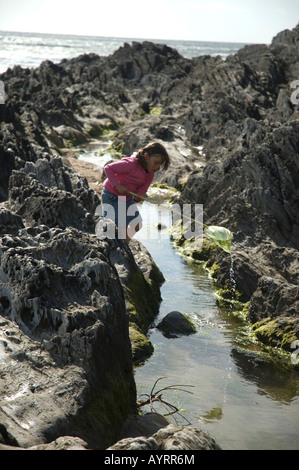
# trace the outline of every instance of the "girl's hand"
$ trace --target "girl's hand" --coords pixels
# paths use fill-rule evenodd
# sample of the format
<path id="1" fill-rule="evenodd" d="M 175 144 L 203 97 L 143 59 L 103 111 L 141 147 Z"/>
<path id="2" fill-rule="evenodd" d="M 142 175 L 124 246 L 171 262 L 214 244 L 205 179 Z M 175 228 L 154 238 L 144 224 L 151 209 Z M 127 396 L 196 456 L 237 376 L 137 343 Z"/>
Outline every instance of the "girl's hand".
<path id="1" fill-rule="evenodd" d="M 120 185 L 116 185 L 115 188 L 117 191 L 118 192 L 123 195 L 128 194 L 130 194 L 129 190 L 126 187 L 126 186 L 119 184 Z"/>

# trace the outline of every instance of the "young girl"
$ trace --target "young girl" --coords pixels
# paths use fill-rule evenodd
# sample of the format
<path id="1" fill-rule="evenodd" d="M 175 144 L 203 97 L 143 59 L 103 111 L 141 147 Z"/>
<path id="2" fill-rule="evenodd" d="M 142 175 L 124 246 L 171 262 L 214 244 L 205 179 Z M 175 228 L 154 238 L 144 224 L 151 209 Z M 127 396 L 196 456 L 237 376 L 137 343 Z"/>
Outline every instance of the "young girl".
<path id="1" fill-rule="evenodd" d="M 108 164 L 103 168 L 107 177 L 104 183 L 102 194 L 102 198 L 103 216 L 112 219 L 118 227 L 119 236 L 129 242 L 135 233 L 141 229 L 142 224 L 142 220 L 135 202 L 139 202 L 145 195 L 154 177 L 154 173 L 160 169 L 166 170 L 170 162 L 168 154 L 164 146 L 159 143 L 154 142 L 141 149 L 130 157 L 124 158 L 121 161 Z M 139 199 L 138 195 L 142 196 Z"/>

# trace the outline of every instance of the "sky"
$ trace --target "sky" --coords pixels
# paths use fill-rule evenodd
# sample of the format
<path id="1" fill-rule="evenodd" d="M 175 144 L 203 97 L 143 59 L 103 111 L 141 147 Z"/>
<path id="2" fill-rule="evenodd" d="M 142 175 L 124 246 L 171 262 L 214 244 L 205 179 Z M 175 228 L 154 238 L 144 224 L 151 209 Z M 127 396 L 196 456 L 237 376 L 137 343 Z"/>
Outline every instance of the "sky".
<path id="1" fill-rule="evenodd" d="M 299 22 L 299 0 L 142 0 L 8 0 L 0 0 L 0 31 L 8 31 L 101 36 L 127 38 L 160 39 L 254 43 L 264 43 L 269 44 L 276 34 L 285 29 L 293 29 Z"/>

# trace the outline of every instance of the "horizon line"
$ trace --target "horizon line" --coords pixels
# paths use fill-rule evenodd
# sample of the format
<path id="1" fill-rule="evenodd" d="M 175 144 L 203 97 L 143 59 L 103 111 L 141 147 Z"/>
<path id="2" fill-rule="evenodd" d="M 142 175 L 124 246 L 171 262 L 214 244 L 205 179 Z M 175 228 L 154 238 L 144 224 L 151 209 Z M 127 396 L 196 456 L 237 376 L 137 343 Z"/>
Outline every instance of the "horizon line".
<path id="1" fill-rule="evenodd" d="M 233 41 L 219 40 L 214 41 L 210 40 L 189 39 L 153 38 L 143 38 L 120 36 L 100 36 L 92 34 L 86 34 L 64 33 L 55 33 L 32 31 L 20 31 L 6 30 L 0 29 L 0 33 L 5 33 L 26 34 L 56 36 L 64 36 L 87 37 L 99 38 L 116 39 L 126 40 L 147 41 L 161 41 L 166 42 L 164 41 L 179 42 L 197 42 L 201 43 L 236 44 L 248 45 L 259 44 L 264 44 L 268 45 L 268 43 L 260 42 Z"/>

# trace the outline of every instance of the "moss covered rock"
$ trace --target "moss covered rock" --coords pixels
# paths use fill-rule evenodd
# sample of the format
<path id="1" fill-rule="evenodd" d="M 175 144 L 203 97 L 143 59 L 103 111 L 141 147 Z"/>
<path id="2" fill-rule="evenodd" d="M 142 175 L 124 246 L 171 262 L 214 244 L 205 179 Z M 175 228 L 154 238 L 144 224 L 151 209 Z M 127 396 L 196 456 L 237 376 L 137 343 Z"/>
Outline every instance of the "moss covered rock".
<path id="1" fill-rule="evenodd" d="M 152 344 L 145 334 L 132 323 L 129 328 L 129 334 L 132 348 L 132 352 L 133 360 L 134 364 L 137 365 L 145 360 L 153 354 L 154 348 Z"/>
<path id="2" fill-rule="evenodd" d="M 278 318 L 274 319 L 267 317 L 253 325 L 253 330 L 258 340 L 267 345 L 274 347 L 278 347 L 290 352 L 292 343 L 298 339 L 296 335 L 296 327 L 295 323 L 298 324 L 298 320 L 292 318 L 283 320 Z"/>

